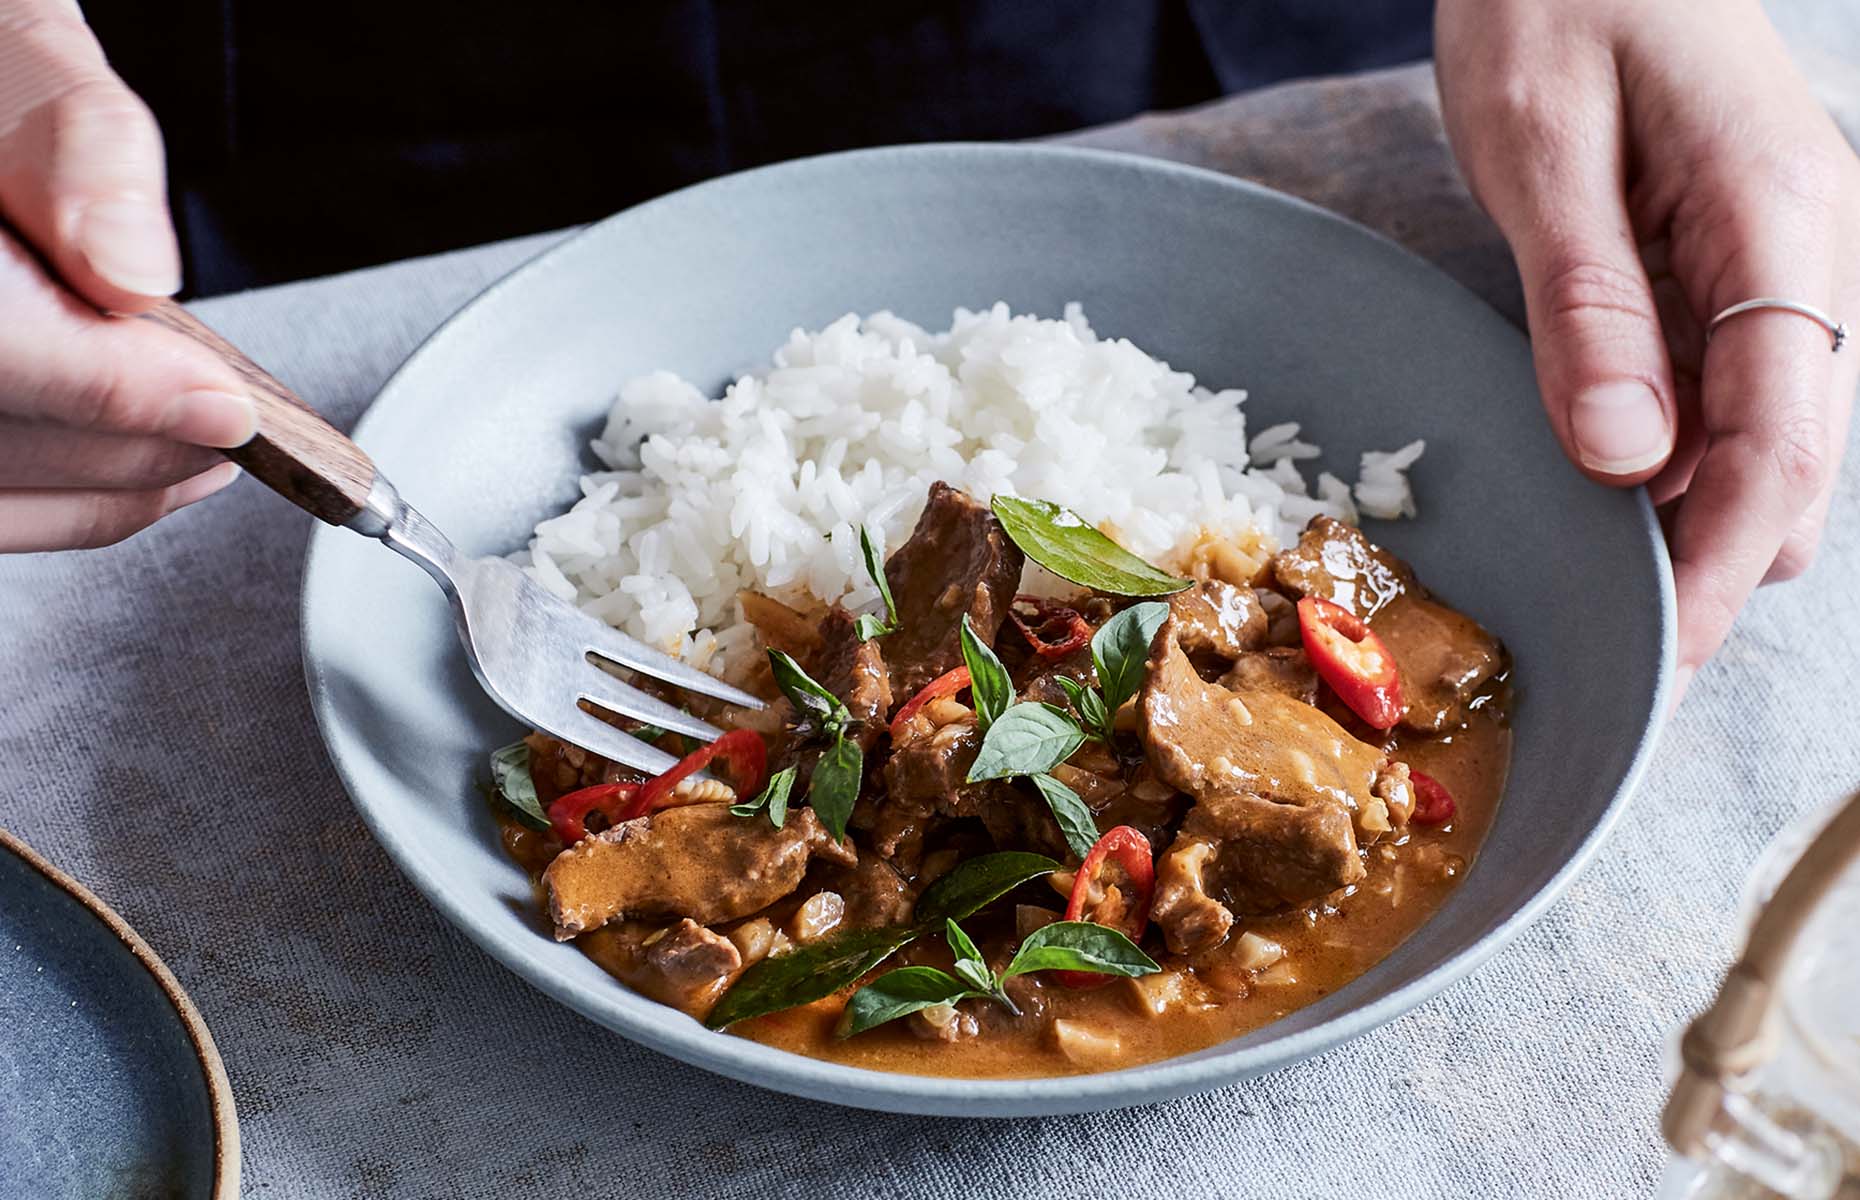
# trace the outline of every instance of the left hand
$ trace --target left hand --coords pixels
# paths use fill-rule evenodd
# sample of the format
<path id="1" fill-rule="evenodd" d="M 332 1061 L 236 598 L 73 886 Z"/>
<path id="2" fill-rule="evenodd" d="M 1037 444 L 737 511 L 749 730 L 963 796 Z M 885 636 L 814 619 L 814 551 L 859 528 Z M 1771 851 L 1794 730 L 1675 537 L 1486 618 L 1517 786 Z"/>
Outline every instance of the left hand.
<path id="1" fill-rule="evenodd" d="M 1656 503 L 1666 507 L 1679 607 L 1679 689 L 1717 649 L 1751 591 L 1761 582 L 1791 578 L 1808 566 L 1826 517 L 1860 369 L 1860 222 L 1860 163 L 1811 93 L 1755 0 L 1440 0 L 1437 10 L 1438 70 L 1448 133 L 1472 190 L 1506 235 L 1521 270 L 1541 392 L 1553 426 L 1571 459 L 1594 480 L 1622 487 L 1646 483 Z M 1704 345 L 1705 322 L 1733 303 L 1761 296 L 1803 301 L 1849 323 L 1850 345 L 1831 355 L 1829 333 L 1803 317 L 1768 309 L 1733 317 Z"/>

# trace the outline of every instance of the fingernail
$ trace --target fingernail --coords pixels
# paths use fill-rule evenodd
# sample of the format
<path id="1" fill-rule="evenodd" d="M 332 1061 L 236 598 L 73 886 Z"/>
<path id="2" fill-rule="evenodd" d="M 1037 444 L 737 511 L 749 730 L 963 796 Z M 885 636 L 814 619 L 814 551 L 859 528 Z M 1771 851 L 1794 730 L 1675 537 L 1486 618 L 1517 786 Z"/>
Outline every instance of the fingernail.
<path id="1" fill-rule="evenodd" d="M 256 431 L 256 411 L 249 396 L 213 391 L 198 391 L 184 394 L 174 402 L 164 432 L 174 440 L 207 447 L 228 448 L 239 446 L 250 440 Z"/>
<path id="2" fill-rule="evenodd" d="M 1655 394 L 1645 385 L 1627 380 L 1596 385 L 1578 396 L 1571 411 L 1571 433 L 1583 465 L 1606 474 L 1631 475 L 1661 463 L 1671 451 L 1671 435 L 1663 407 Z"/>
<path id="3" fill-rule="evenodd" d="M 139 295 L 168 296 L 180 290 L 181 274 L 178 252 L 169 222 L 158 205 L 126 199 L 95 202 L 84 209 L 79 222 L 78 245 L 91 267 L 110 284 Z"/>
<path id="4" fill-rule="evenodd" d="M 240 466 L 227 461 L 169 488 L 167 498 L 167 511 L 171 512 L 198 502 L 224 489 L 238 479 L 242 472 Z"/>

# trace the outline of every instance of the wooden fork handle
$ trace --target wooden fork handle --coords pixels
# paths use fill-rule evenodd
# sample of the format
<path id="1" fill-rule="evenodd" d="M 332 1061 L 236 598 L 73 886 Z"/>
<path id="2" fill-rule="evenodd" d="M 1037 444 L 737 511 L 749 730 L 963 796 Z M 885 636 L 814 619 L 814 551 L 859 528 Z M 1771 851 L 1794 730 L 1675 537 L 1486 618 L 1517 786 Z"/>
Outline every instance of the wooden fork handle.
<path id="1" fill-rule="evenodd" d="M 364 508 L 378 472 L 365 452 L 301 400 L 291 389 L 265 371 L 220 335 L 173 301 L 164 301 L 141 317 L 182 334 L 212 351 L 240 375 L 257 409 L 257 432 L 248 443 L 222 452 L 260 481 L 322 521 L 335 525 L 349 524 Z"/>

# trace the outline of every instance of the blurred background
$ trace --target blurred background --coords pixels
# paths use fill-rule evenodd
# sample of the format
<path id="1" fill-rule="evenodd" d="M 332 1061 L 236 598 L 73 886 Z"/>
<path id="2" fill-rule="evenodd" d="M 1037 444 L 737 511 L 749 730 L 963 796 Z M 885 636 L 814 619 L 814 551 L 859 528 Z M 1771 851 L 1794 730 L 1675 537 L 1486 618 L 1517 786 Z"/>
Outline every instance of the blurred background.
<path id="1" fill-rule="evenodd" d="M 264 0 L 87 0 L 83 8 L 116 67 L 155 110 L 168 140 L 173 205 L 193 296 L 218 294 L 575 224 L 712 175 L 800 155 L 899 141 L 1029 138 L 1194 104 L 1289 78 L 1339 74 L 1424 58 L 1431 54 L 1430 0 L 627 0 L 562 0 L 524 7 L 488 0 L 329 0 L 308 6 Z M 1850 0 L 1776 0 L 1767 6 L 1795 45 L 1860 57 L 1860 5 Z"/>

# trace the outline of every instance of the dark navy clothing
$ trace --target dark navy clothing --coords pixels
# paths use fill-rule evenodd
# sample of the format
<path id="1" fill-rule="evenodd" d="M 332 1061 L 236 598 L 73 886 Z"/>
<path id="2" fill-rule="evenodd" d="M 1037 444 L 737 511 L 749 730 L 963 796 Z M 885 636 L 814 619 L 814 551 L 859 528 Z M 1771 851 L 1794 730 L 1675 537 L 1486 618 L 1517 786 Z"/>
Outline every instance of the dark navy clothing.
<path id="1" fill-rule="evenodd" d="M 785 0 L 317 0 L 86 0 L 85 11 L 116 67 L 157 112 L 168 139 L 175 210 L 194 294 L 212 294 L 586 221 L 709 175 L 794 156 L 886 142 L 1031 137 L 1205 100 L 1278 79 L 1407 61 L 1428 54 L 1431 5 L 1424 0 Z"/>

